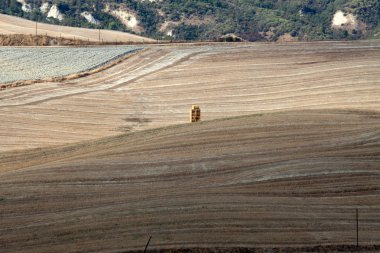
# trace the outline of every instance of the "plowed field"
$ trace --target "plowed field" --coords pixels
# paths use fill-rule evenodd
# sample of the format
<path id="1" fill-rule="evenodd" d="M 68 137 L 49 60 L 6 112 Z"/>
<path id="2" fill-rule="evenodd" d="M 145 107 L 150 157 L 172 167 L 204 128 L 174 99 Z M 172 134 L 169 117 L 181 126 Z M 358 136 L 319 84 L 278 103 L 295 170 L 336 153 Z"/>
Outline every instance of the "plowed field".
<path id="1" fill-rule="evenodd" d="M 187 252 L 213 252 L 222 246 L 221 252 L 330 252 L 339 250 L 354 251 L 356 244 L 356 209 L 359 209 L 359 242 L 362 252 L 376 252 L 380 247 L 380 42 L 375 41 L 276 44 L 230 44 L 149 46 L 114 66 L 86 77 L 57 82 L 44 82 L 0 91 L 0 252 L 118 252 L 143 250 L 148 237 L 152 235 L 150 250 L 187 248 Z M 191 104 L 198 104 L 202 111 L 202 123 L 187 124 Z"/>
<path id="2" fill-rule="evenodd" d="M 150 249 L 206 247 L 261 247 L 265 248 L 302 247 L 312 247 L 318 245 L 356 245 L 355 207 L 360 209 L 360 246 L 380 245 L 380 117 L 379 113 L 329 110 L 309 111 L 285 112 L 228 119 L 171 127 L 126 135 L 59 148 L 4 154 L 0 156 L 0 243 L 3 252 L 118 252 L 143 249 L 149 235 L 153 236 Z"/>
<path id="3" fill-rule="evenodd" d="M 189 109 L 192 104 L 200 104 L 202 111 L 202 118 L 206 120 L 259 113 L 305 109 L 331 109 L 380 110 L 380 42 L 338 43 L 334 42 L 323 43 L 265 44 L 190 46 L 160 46 L 148 47 L 140 53 L 107 70 L 79 79 L 60 82 L 48 82 L 0 91 L 0 116 L 2 121 L 0 127 L 0 151 L 38 147 L 69 143 L 129 132 L 187 122 Z"/>

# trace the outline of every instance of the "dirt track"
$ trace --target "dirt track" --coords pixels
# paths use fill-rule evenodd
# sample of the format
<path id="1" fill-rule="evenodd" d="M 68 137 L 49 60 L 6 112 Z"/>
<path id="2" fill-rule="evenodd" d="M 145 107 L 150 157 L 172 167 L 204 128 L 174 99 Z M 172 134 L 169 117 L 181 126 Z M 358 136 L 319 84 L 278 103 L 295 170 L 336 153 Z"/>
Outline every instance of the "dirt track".
<path id="1" fill-rule="evenodd" d="M 317 245 L 355 245 L 355 208 L 360 208 L 360 245 L 365 246 L 380 244 L 380 113 L 331 110 L 308 111 L 283 112 L 176 126 L 85 143 L 63 148 L 39 150 L 0 155 L 0 243 L 2 252 L 118 252 L 143 249 L 149 234 L 153 235 L 151 249 L 164 248 L 215 247 L 311 247 Z"/>
<path id="2" fill-rule="evenodd" d="M 105 71 L 81 79 L 52 83 L 44 83 L 18 88 L 0 91 L 0 116 L 2 120 L 0 127 L 0 151 L 4 151 L 69 143 L 128 132 L 187 122 L 190 104 L 200 104 L 205 120 L 256 113 L 305 109 L 339 109 L 380 110 L 380 41 L 370 42 L 336 42 L 280 44 L 245 44 L 202 46 L 150 46 L 143 52 Z"/>
<path id="3" fill-rule="evenodd" d="M 38 23 L 37 27 L 37 31 L 38 35 L 47 35 L 53 37 L 59 37 L 71 39 L 90 41 L 99 41 L 99 31 L 96 29 L 91 29 L 71 27 L 54 25 L 42 23 Z M 20 18 L 3 14 L 0 14 L 0 34 L 28 34 L 35 35 L 36 24 L 35 22 Z M 101 30 L 100 35 L 100 40 L 106 42 L 153 42 L 154 40 L 144 37 L 132 34 L 115 31 L 107 30 Z"/>

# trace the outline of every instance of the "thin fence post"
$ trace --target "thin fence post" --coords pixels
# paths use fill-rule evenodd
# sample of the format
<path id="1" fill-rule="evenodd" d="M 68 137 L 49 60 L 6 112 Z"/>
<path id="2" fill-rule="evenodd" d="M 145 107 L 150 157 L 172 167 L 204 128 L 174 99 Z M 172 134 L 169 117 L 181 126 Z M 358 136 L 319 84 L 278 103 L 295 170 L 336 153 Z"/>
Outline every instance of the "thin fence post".
<path id="1" fill-rule="evenodd" d="M 356 244 L 357 252 L 359 252 L 359 211 L 357 207 L 356 209 Z"/>
<path id="2" fill-rule="evenodd" d="M 150 236 L 148 241 L 145 247 L 144 252 L 145 253 L 146 253 L 148 247 L 151 239 L 153 237 L 151 236 Z"/>

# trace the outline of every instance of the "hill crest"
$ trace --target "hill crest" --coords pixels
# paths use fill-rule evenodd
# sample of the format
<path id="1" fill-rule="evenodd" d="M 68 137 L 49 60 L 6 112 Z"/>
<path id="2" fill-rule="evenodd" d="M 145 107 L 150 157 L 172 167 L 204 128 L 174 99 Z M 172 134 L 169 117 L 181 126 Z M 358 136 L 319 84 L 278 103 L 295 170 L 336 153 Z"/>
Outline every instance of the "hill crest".
<path id="1" fill-rule="evenodd" d="M 179 40 L 217 40 L 227 34 L 233 34 L 246 40 L 254 41 L 259 40 L 267 40 L 272 41 L 288 39 L 297 40 L 310 40 L 376 38 L 380 36 L 379 20 L 380 16 L 380 5 L 377 0 L 321 1 L 292 1 L 288 0 L 262 1 L 241 0 L 237 1 L 219 0 L 210 1 L 200 0 L 168 1 L 152 1 L 130 0 L 121 2 L 114 0 L 103 2 L 93 0 L 79 1 L 69 1 L 61 0 L 52 2 L 44 0 L 11 0 L 0 3 L 0 13 L 5 13 L 50 23 L 93 28 L 99 27 L 116 30 L 127 31 L 155 38 Z"/>

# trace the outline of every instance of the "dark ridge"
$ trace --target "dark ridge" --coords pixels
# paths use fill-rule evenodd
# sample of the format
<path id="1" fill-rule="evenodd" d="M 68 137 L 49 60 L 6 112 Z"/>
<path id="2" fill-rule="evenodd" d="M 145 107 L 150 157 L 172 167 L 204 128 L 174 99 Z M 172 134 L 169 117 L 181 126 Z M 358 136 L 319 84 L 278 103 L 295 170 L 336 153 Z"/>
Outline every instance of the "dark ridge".
<path id="1" fill-rule="evenodd" d="M 380 252 L 380 245 L 367 245 L 356 247 L 356 245 L 326 245 L 324 246 L 300 247 L 271 248 L 247 248 L 243 247 L 223 248 L 190 248 L 168 249 L 155 249 L 147 250 L 147 253 L 212 253 L 274 253 L 293 253 L 316 252 Z M 122 253 L 144 252 L 142 249 L 137 251 L 125 251 Z"/>

